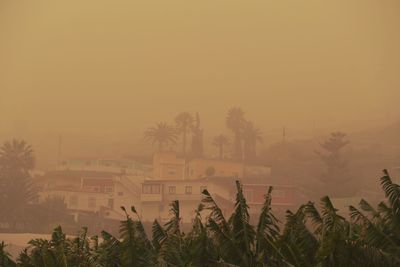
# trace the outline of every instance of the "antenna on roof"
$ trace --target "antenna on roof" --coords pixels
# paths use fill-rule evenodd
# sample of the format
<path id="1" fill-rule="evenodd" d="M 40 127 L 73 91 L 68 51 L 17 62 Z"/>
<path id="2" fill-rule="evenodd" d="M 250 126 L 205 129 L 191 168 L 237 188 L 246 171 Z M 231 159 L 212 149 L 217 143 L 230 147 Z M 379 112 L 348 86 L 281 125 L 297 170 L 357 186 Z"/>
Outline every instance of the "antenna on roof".
<path id="1" fill-rule="evenodd" d="M 282 143 L 285 144 L 286 140 L 286 128 L 284 125 L 282 133 Z"/>
<path id="2" fill-rule="evenodd" d="M 61 165 L 61 158 L 62 142 L 62 138 L 61 133 L 58 138 L 58 148 L 57 163 L 57 167 Z"/>

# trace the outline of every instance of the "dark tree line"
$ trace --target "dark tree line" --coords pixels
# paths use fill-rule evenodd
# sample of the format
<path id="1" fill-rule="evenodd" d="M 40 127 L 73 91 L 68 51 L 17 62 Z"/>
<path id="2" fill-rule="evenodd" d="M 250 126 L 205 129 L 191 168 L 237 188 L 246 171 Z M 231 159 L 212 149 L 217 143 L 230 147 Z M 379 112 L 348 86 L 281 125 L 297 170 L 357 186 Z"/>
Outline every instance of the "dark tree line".
<path id="1" fill-rule="evenodd" d="M 179 135 L 181 136 L 182 150 L 181 152 L 183 156 L 200 157 L 204 156 L 204 130 L 201 125 L 199 113 L 196 113 L 195 116 L 187 112 L 182 112 L 175 117 L 175 125 L 170 125 L 164 122 L 157 123 L 156 126 L 148 128 L 145 132 L 145 139 L 153 144 L 158 144 L 158 151 L 164 151 L 168 147 L 170 148 L 178 143 Z M 234 135 L 233 150 L 231 158 L 236 161 L 255 162 L 257 155 L 257 143 L 262 141 L 261 132 L 252 122 L 245 119 L 245 115 L 241 108 L 235 107 L 228 111 L 226 119 L 226 126 Z M 230 144 L 229 138 L 222 134 L 215 137 L 212 144 L 218 148 L 220 159 L 224 158 L 227 146 Z M 187 148 L 188 140 L 191 134 L 191 147 L 189 153 Z"/>

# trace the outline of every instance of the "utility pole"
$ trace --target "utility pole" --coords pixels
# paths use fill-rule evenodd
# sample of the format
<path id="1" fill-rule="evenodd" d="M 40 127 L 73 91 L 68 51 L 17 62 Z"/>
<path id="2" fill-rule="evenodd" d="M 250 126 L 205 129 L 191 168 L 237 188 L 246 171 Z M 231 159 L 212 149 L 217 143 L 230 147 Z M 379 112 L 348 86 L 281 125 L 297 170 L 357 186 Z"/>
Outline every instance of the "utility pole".
<path id="1" fill-rule="evenodd" d="M 61 162 L 61 158 L 62 142 L 62 137 L 60 133 L 58 140 L 58 148 L 57 163 L 57 169 L 60 166 Z"/>
<path id="2" fill-rule="evenodd" d="M 282 133 L 282 143 L 285 144 L 286 140 L 286 128 L 284 125 Z"/>

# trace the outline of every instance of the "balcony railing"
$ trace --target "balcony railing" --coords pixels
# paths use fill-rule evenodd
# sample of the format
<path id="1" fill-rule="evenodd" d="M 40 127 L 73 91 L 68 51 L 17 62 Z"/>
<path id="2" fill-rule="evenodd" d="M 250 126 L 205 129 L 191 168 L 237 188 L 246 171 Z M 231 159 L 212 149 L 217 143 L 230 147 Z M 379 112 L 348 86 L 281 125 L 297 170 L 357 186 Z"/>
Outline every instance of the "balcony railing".
<path id="1" fill-rule="evenodd" d="M 185 201 L 191 201 L 191 200 L 195 201 L 199 201 L 200 202 L 202 198 L 202 195 L 200 194 L 168 194 L 168 193 L 164 195 L 164 199 L 167 201 L 172 201 L 176 200 Z"/>

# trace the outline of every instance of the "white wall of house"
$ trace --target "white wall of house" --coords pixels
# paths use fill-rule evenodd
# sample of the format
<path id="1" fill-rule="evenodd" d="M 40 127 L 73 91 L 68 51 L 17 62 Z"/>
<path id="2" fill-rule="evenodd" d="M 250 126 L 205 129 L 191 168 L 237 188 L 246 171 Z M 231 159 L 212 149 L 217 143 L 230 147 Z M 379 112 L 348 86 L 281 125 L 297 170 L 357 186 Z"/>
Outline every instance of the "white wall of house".
<path id="1" fill-rule="evenodd" d="M 140 196 L 138 192 L 119 182 L 114 182 L 113 190 L 107 193 L 91 192 L 77 189 L 71 190 L 59 190 L 55 189 L 42 191 L 40 194 L 40 200 L 43 201 L 48 197 L 58 197 L 63 198 L 69 210 L 77 212 L 81 211 L 84 212 L 98 212 L 106 210 L 104 216 L 113 219 L 123 219 L 124 214 L 120 208 L 122 205 L 128 209 L 133 205 L 137 210 L 141 210 Z M 114 210 L 114 212 L 107 212 L 107 209 Z"/>
<path id="2" fill-rule="evenodd" d="M 182 219 L 182 223 L 191 223 L 193 218 L 195 217 L 195 212 L 202 200 L 202 191 L 207 188 L 211 192 L 217 192 L 211 194 L 221 194 L 221 197 L 228 199 L 226 200 L 232 199 L 226 188 L 216 185 L 208 180 L 202 179 L 199 180 L 182 180 L 148 181 L 143 184 L 141 196 L 142 206 L 141 213 L 144 221 L 153 221 L 155 218 L 163 222 L 167 221 L 171 216 L 169 213 L 169 205 L 175 200 L 179 200 L 180 210 L 180 216 Z M 208 212 L 204 212 L 206 215 Z"/>
<path id="3" fill-rule="evenodd" d="M 77 191 L 55 190 L 45 191 L 40 193 L 40 199 L 43 200 L 49 197 L 56 197 L 63 198 L 66 204 L 68 209 L 72 210 L 76 210 L 94 212 L 98 212 L 101 206 L 106 207 L 108 203 L 109 195 L 105 193 L 85 192 Z"/>

